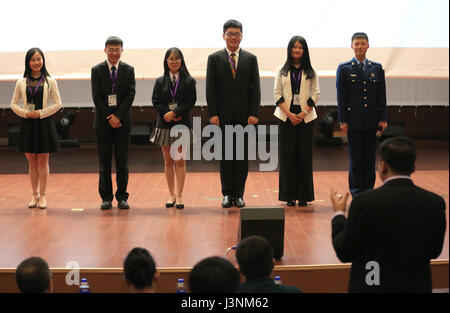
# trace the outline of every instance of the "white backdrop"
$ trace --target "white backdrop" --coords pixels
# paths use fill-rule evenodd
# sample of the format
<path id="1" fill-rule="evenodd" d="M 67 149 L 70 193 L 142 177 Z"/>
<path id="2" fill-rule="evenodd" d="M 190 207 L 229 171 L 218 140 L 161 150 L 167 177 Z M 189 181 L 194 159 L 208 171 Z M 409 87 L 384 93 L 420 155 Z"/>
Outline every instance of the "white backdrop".
<path id="1" fill-rule="evenodd" d="M 302 1 L 296 0 L 239 0 L 235 1 L 219 0 L 79 0 L 75 1 L 53 0 L 0 0 L 0 27 L 2 35 L 0 52 L 23 52 L 36 45 L 45 51 L 92 50 L 102 49 L 106 38 L 113 34 L 123 38 L 125 49 L 143 49 L 166 48 L 173 46 L 184 48 L 210 48 L 223 47 L 222 32 L 223 23 L 230 18 L 237 19 L 243 23 L 243 46 L 253 48 L 275 48 L 286 47 L 291 36 L 297 34 L 305 37 L 310 47 L 349 47 L 352 33 L 360 30 L 369 34 L 371 47 L 449 47 L 449 0 L 379 0 L 375 1 L 333 0 Z"/>

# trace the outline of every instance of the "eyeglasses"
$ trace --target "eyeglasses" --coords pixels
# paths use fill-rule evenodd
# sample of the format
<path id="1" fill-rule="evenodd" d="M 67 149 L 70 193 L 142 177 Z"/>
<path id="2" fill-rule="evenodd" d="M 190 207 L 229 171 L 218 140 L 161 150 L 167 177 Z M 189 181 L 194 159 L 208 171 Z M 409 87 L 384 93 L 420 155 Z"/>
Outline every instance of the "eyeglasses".
<path id="1" fill-rule="evenodd" d="M 168 58 L 167 61 L 173 63 L 180 62 L 181 60 L 181 58 Z"/>
<path id="2" fill-rule="evenodd" d="M 234 38 L 233 37 L 237 38 L 241 38 L 242 37 L 242 33 L 238 32 L 239 33 L 233 33 L 229 32 L 224 34 L 228 37 Z"/>
<path id="3" fill-rule="evenodd" d="M 122 50 L 122 48 L 113 49 L 109 48 L 107 50 L 108 53 L 120 53 Z"/>

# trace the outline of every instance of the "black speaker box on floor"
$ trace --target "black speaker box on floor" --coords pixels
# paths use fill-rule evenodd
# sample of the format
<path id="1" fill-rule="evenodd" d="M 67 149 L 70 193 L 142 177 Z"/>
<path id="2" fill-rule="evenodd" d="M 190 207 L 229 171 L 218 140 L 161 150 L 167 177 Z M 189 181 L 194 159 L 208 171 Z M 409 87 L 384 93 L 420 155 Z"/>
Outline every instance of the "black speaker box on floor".
<path id="1" fill-rule="evenodd" d="M 274 252 L 274 256 L 277 260 L 282 258 L 284 250 L 284 236 L 285 220 L 284 207 L 267 207 L 249 208 L 240 208 L 240 218 L 238 234 L 238 241 L 239 241 L 249 236 L 256 235 L 263 237 L 269 241 L 273 248 Z"/>

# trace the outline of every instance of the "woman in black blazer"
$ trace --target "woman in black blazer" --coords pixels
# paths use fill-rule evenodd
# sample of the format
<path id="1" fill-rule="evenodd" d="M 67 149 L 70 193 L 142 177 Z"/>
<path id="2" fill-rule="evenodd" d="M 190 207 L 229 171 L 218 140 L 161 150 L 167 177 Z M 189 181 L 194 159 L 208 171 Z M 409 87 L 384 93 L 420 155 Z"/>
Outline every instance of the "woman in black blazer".
<path id="1" fill-rule="evenodd" d="M 176 156 L 172 156 L 170 150 L 172 143 L 178 139 L 178 137 L 171 137 L 170 132 L 171 128 L 177 125 L 183 125 L 191 129 L 192 127 L 189 112 L 195 104 L 196 100 L 196 83 L 195 78 L 191 77 L 186 67 L 182 52 L 177 48 L 171 48 L 167 50 L 164 59 L 164 75 L 157 79 L 154 86 L 152 98 L 152 103 L 158 111 L 158 117 L 157 124 L 150 137 L 150 141 L 161 146 L 165 164 L 165 173 L 170 195 L 169 199 L 164 206 L 171 207 L 175 205 L 177 209 L 183 209 L 184 205 L 182 197 L 186 171 L 186 167 L 185 156 L 181 155 Z M 181 145 L 178 150 L 178 153 L 182 153 Z"/>

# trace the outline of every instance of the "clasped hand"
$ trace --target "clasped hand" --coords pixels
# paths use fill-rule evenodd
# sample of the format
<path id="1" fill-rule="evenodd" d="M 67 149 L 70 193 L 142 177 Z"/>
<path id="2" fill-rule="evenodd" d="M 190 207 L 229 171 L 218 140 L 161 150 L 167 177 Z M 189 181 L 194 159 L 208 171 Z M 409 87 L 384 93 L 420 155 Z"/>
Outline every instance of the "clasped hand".
<path id="1" fill-rule="evenodd" d="M 112 114 L 107 117 L 108 121 L 108 122 L 112 128 L 118 128 L 122 126 L 120 119 L 113 114 Z"/>
<path id="2" fill-rule="evenodd" d="M 28 111 L 26 114 L 26 118 L 39 119 L 40 117 L 40 115 L 39 111 Z"/>
<path id="3" fill-rule="evenodd" d="M 177 122 L 181 120 L 182 119 L 181 115 L 180 117 L 176 117 L 175 113 L 172 111 L 167 112 L 164 116 L 164 120 L 167 122 L 171 122 L 172 121 Z"/>
<path id="4" fill-rule="evenodd" d="M 293 113 L 288 116 L 289 119 L 294 126 L 295 126 L 301 123 L 303 120 L 305 114 L 302 112 L 298 113 L 300 114 L 295 114 Z"/>

